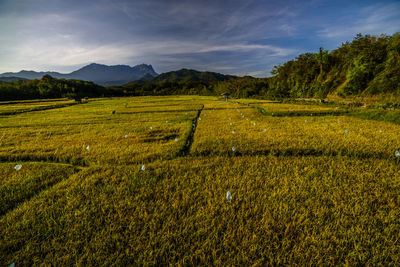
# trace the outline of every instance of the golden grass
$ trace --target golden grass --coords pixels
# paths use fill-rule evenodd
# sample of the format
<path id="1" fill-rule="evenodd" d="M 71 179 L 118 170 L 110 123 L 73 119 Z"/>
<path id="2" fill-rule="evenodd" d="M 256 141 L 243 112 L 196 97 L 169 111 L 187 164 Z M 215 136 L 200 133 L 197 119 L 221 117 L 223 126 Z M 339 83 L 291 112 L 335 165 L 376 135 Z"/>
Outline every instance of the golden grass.
<path id="1" fill-rule="evenodd" d="M 33 196 L 42 190 L 72 175 L 75 170 L 76 169 L 72 166 L 56 164 L 23 162 L 22 164 L 6 163 L 0 163 L 0 173 L 2 174 L 0 188 L 0 216 L 5 214 L 9 210 L 18 206 L 19 204 Z M 21 170 L 20 168 L 17 172 L 15 168 L 18 165 L 22 165 Z"/>
<path id="2" fill-rule="evenodd" d="M 264 155 L 268 154 L 293 155 L 349 155 L 358 157 L 385 158 L 393 158 L 395 150 L 400 149 L 400 141 L 397 134 L 400 130 L 400 126 L 383 122 L 372 121 L 342 116 L 305 116 L 285 117 L 263 116 L 255 109 L 237 104 L 225 103 L 219 106 L 226 108 L 222 110 L 210 110 L 202 115 L 195 134 L 192 150 L 193 155 L 231 154 Z M 235 145 L 235 154 L 231 149 Z"/>
<path id="3" fill-rule="evenodd" d="M 301 116 L 290 112 L 330 112 L 332 107 L 270 103 L 248 99 L 247 104 L 290 116 L 265 116 L 256 108 L 236 103 L 224 102 L 212 97 L 183 96 L 102 99 L 68 107 L 0 117 L 0 170 L 2 174 L 0 190 L 1 211 L 0 218 L 0 266 L 15 262 L 17 266 L 44 265 L 225 265 L 398 265 L 400 261 L 399 231 L 400 199 L 400 165 L 393 151 L 400 150 L 399 125 L 341 116 Z M 232 194 L 232 201 L 225 200 L 228 189 Z M 22 170 L 16 171 L 13 166 L 22 163 Z"/>
<path id="4" fill-rule="evenodd" d="M 12 102 L 14 101 L 6 102 L 0 102 L 0 115 L 10 113 L 16 112 L 27 111 L 44 108 L 53 107 L 61 105 L 71 104 L 75 102 L 76 101 L 72 100 L 65 99 L 65 100 L 43 101 L 24 101 Z"/>
<path id="5" fill-rule="evenodd" d="M 203 106 L 196 104 L 185 106 L 172 106 L 174 110 L 169 110 L 148 112 L 148 108 L 136 108 L 134 112 L 130 112 L 129 100 L 105 100 L 92 102 L 82 105 L 77 105 L 60 109 L 49 110 L 44 112 L 32 112 L 15 116 L 10 116 L 2 120 L 0 125 L 1 137 L 0 158 L 11 160 L 30 159 L 49 160 L 79 164 L 129 164 L 141 161 L 148 161 L 157 158 L 171 158 L 181 150 L 185 143 L 185 139 L 192 128 L 192 122 L 197 115 L 198 110 Z"/>
<path id="6" fill-rule="evenodd" d="M 399 165 L 382 160 L 335 159 L 331 157 L 244 157 L 179 158 L 174 160 L 150 163 L 144 172 L 136 165 L 120 167 L 92 167 L 65 180 L 4 216 L 0 220 L 0 233 L 4 238 L 0 247 L 1 263 L 17 262 L 22 265 L 39 264 L 78 265 L 158 265 L 168 263 L 182 264 L 241 265 L 251 263 L 256 265 L 277 264 L 301 265 L 374 264 L 398 263 L 400 252 L 397 242 L 400 237 L 398 219 L 400 213 L 398 194 L 400 184 Z M 224 200 L 227 190 L 232 191 L 232 201 Z"/>

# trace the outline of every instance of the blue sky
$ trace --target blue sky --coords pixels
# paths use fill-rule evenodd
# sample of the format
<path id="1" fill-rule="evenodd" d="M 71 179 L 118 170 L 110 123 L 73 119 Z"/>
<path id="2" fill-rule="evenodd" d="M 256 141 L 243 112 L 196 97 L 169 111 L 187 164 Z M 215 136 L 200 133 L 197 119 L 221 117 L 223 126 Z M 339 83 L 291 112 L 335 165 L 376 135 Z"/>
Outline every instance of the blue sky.
<path id="1" fill-rule="evenodd" d="M 230 74 L 266 77 L 274 65 L 281 64 L 303 52 L 316 52 L 320 46 L 330 50 L 337 48 L 345 41 L 351 41 L 357 33 L 368 34 L 392 34 L 400 31 L 400 1 L 338 0 L 285 1 L 272 0 L 132 0 L 0 0 L 0 72 L 25 70 L 69 72 L 93 62 L 111 65 L 120 64 L 135 65 L 143 63 L 151 64 L 158 73 L 185 68 L 212 71 Z"/>

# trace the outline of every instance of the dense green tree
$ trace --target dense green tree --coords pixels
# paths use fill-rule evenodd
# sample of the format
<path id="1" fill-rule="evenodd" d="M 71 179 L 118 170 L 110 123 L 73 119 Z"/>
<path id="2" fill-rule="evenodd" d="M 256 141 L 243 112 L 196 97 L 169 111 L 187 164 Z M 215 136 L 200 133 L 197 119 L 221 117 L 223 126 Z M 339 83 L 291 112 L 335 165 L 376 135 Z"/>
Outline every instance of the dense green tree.
<path id="1" fill-rule="evenodd" d="M 95 97 L 108 95 L 107 90 L 103 87 L 90 82 L 75 80 L 56 79 L 46 74 L 42 79 L 38 80 L 38 79 L 26 81 L 17 81 L 0 84 L 0 100 L 36 99 L 37 98 L 56 98 L 67 97 L 71 98 L 88 96 L 89 97 Z"/>
<path id="2" fill-rule="evenodd" d="M 322 98 L 331 93 L 335 93 L 339 95 L 362 95 L 399 93 L 398 80 L 399 82 L 399 35 L 388 36 L 384 35 L 376 36 L 358 34 L 352 42 L 347 42 L 343 44 L 337 49 L 329 52 L 321 47 L 318 53 L 308 53 L 300 55 L 294 60 L 289 61 L 282 65 L 275 67 L 271 73 L 273 75 L 270 79 L 271 90 L 278 92 L 285 90 L 289 92 L 289 97 L 320 97 Z"/>

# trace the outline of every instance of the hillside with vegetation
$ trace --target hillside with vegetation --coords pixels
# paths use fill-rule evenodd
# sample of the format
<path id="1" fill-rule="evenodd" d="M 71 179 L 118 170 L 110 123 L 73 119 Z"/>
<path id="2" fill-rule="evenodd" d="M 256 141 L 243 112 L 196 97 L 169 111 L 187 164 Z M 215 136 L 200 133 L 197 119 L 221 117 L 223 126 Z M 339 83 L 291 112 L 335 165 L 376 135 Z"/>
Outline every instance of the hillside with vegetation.
<path id="1" fill-rule="evenodd" d="M 167 72 L 159 75 L 156 77 L 145 76 L 139 80 L 131 82 L 122 86 L 109 87 L 108 89 L 112 91 L 114 95 L 131 95 L 135 96 L 148 95 L 173 95 L 177 94 L 182 95 L 212 95 L 216 94 L 216 88 L 219 82 L 239 79 L 236 76 L 228 75 L 212 72 L 203 72 L 187 69 L 182 69 L 175 71 Z"/>
<path id="2" fill-rule="evenodd" d="M 367 96 L 381 94 L 393 94 L 398 95 L 400 92 L 400 34 L 389 36 L 384 35 L 376 36 L 358 34 L 352 41 L 344 43 L 337 49 L 330 52 L 322 48 L 316 53 L 307 53 L 299 55 L 296 59 L 289 61 L 282 65 L 276 66 L 271 73 L 273 77 L 269 78 L 269 85 L 273 95 L 277 95 L 287 97 L 316 97 L 323 98 L 330 94 L 334 94 L 340 96 Z"/>
<path id="3" fill-rule="evenodd" d="M 106 89 L 103 87 L 87 81 L 77 80 L 56 79 L 46 74 L 42 79 L 29 80 L 27 81 L 21 80 L 17 81 L 0 83 L 0 100 L 15 100 L 45 98 L 76 98 L 88 96 L 89 97 L 97 97 L 106 95 Z"/>
<path id="4" fill-rule="evenodd" d="M 194 70 L 188 69 L 180 69 L 182 70 L 167 72 L 159 75 L 150 81 L 153 82 L 206 82 L 225 81 L 236 77 L 231 75 L 224 75 L 219 73 L 211 72 L 202 72 Z"/>

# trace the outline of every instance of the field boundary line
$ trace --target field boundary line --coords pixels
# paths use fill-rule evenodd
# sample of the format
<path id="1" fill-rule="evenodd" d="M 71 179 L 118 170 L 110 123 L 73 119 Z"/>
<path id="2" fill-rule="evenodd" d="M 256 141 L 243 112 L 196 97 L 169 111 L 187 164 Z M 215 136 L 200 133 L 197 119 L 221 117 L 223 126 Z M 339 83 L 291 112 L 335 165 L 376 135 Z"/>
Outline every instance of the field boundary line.
<path id="1" fill-rule="evenodd" d="M 88 167 L 90 166 L 89 162 L 88 162 L 83 159 L 70 160 L 66 159 L 66 160 L 59 159 L 55 156 L 42 156 L 44 157 L 28 155 L 22 156 L 14 155 L 16 156 L 0 156 L 0 163 L 15 162 L 40 162 L 47 163 L 60 164 L 64 164 L 76 167 Z"/>
<path id="2" fill-rule="evenodd" d="M 198 109 L 185 109 L 183 110 L 163 110 L 157 111 L 159 110 L 153 111 L 154 110 L 143 111 L 125 112 L 117 112 L 118 114 L 127 115 L 132 114 L 149 113 L 174 113 L 185 112 L 198 111 Z"/>
<path id="3" fill-rule="evenodd" d="M 0 116 L 5 116 L 16 115 L 24 113 L 39 111 L 62 108 L 80 104 L 84 104 L 88 102 L 84 102 L 80 103 L 76 102 L 74 103 L 62 104 L 49 106 L 33 108 L 31 109 L 27 109 L 16 111 L 8 112 L 4 112 L 0 113 Z"/>
<path id="4" fill-rule="evenodd" d="M 237 151 L 233 152 L 229 151 L 223 152 L 206 151 L 196 152 L 192 153 L 191 156 L 196 157 L 253 157 L 257 156 L 290 157 L 327 157 L 344 158 L 344 157 L 361 160 L 366 159 L 377 159 L 390 161 L 399 162 L 399 160 L 391 156 L 380 153 L 372 154 L 374 153 L 367 153 L 347 152 L 342 150 L 334 151 L 328 151 L 313 149 L 308 149 L 300 150 L 294 149 L 278 150 L 274 150 L 266 149 L 264 150 L 258 150 L 253 152 L 243 151 L 245 152 Z"/>
<path id="5" fill-rule="evenodd" d="M 63 179 L 60 179 L 52 182 L 31 192 L 31 193 L 25 196 L 25 198 L 21 199 L 13 204 L 12 206 L 0 213 L 0 218 L 7 215 L 9 213 L 18 208 L 18 207 L 31 200 L 38 195 L 47 190 L 49 190 L 53 187 L 62 182 L 69 179 L 73 176 L 81 172 L 84 169 L 75 166 L 73 165 L 68 165 L 73 168 L 73 173 Z M 45 162 L 43 163 L 48 163 L 46 162 Z"/>
<path id="6" fill-rule="evenodd" d="M 204 108 L 204 104 L 202 104 L 201 108 L 197 110 L 197 114 L 195 118 L 191 121 L 190 130 L 188 135 L 186 138 L 184 146 L 181 148 L 177 154 L 178 157 L 183 157 L 189 154 L 194 139 L 194 135 L 197 128 L 198 122 L 199 116 L 200 118 L 201 113 Z"/>
<path id="7" fill-rule="evenodd" d="M 277 112 L 273 112 L 275 114 L 268 114 L 272 112 L 268 112 L 264 109 L 264 108 L 250 104 L 244 103 L 237 101 L 228 101 L 232 103 L 237 103 L 243 105 L 253 108 L 259 111 L 262 115 L 267 116 L 269 115 L 275 117 L 286 117 L 284 116 L 290 117 L 311 116 L 316 116 L 314 117 L 323 116 L 342 116 L 346 115 L 350 112 L 346 110 L 345 110 L 326 112 L 303 112 L 305 113 L 299 112 L 291 112 L 287 113 Z"/>

